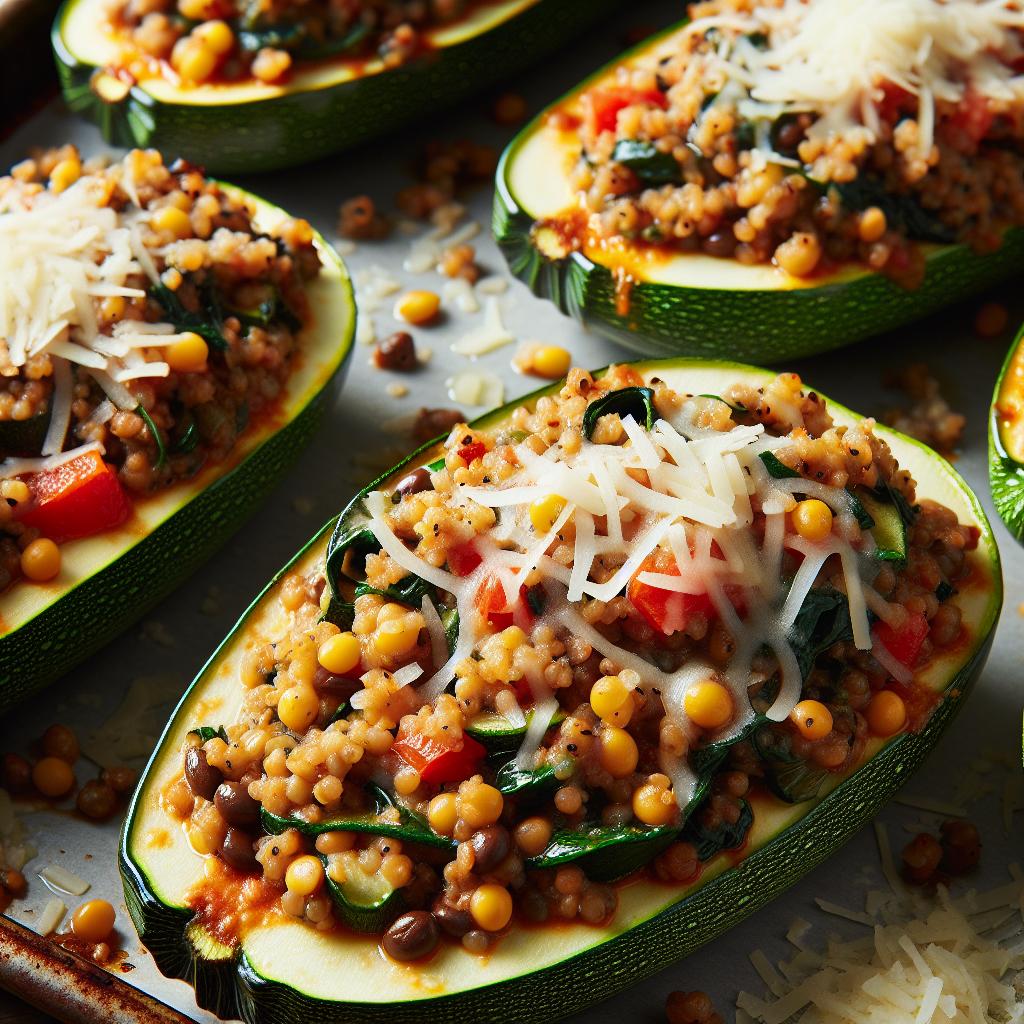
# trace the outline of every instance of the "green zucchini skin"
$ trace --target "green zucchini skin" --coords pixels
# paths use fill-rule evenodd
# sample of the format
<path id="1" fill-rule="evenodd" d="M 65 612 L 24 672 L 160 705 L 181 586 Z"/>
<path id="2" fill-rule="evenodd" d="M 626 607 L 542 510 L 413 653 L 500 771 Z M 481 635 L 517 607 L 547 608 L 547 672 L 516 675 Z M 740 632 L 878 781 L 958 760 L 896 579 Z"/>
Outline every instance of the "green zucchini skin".
<path id="1" fill-rule="evenodd" d="M 508 144 L 497 169 L 492 221 L 493 234 L 513 274 L 540 297 L 550 300 L 565 314 L 635 352 L 660 359 L 678 355 L 732 359 L 769 364 L 824 352 L 905 325 L 1013 275 L 1024 255 L 1024 229 L 1009 229 L 999 250 L 978 254 L 965 245 L 945 245 L 930 252 L 923 284 L 915 290 L 903 289 L 877 273 L 790 289 L 687 287 L 638 280 L 630 289 L 628 313 L 617 312 L 615 279 L 610 268 L 577 251 L 562 259 L 551 259 L 535 245 L 532 231 L 536 218 L 528 195 L 516 194 L 511 181 L 512 168 L 526 142 L 545 127 L 546 112 L 542 112 Z M 586 89 L 624 60 L 655 46 L 682 26 L 678 24 L 609 63 L 557 101 L 557 106 Z M 548 173 L 563 174 L 566 168 L 551 166 Z"/>
<path id="2" fill-rule="evenodd" d="M 119 146 L 156 147 L 169 156 L 182 156 L 216 173 L 254 173 L 303 164 L 385 134 L 422 116 L 431 114 L 523 68 L 576 35 L 590 23 L 613 9 L 615 0 L 589 0 L 585 3 L 540 0 L 492 29 L 427 55 L 400 68 L 315 88 L 284 88 L 278 95 L 241 104 L 194 104 L 167 102 L 155 98 L 141 85 L 134 85 L 119 102 L 106 102 L 90 86 L 95 67 L 75 56 L 74 43 L 62 31 L 69 9 L 80 0 L 66 0 L 54 23 L 51 40 L 62 92 L 71 110 L 97 123 L 106 141 Z"/>
<path id="3" fill-rule="evenodd" d="M 1019 362 L 1024 354 L 1024 327 L 1014 339 L 995 385 L 989 419 L 988 456 L 990 490 L 997 512 L 1015 539 L 1024 543 L 1024 465 L 1020 459 L 1020 453 L 1012 454 L 1000 426 L 998 409 L 1001 391 L 1015 361 Z"/>
<path id="4" fill-rule="evenodd" d="M 324 1000 L 261 973 L 243 950 L 233 962 L 201 929 L 189 925 L 191 911 L 162 901 L 141 863 L 142 847 L 136 848 L 136 821 L 147 799 L 149 773 L 156 775 L 162 752 L 197 687 L 218 667 L 223 654 L 276 583 L 303 559 L 323 551 L 336 523 L 332 521 L 275 577 L 202 670 L 169 723 L 128 812 L 118 857 L 129 910 L 141 937 L 164 974 L 192 983 L 200 1005 L 223 1017 L 239 1016 L 249 1024 L 277 1024 L 294 1021 L 328 1024 L 343 1020 L 352 1024 L 417 1024 L 428 1017 L 454 1024 L 500 1019 L 541 1024 L 581 1009 L 639 981 L 692 952 L 764 905 L 833 853 L 870 819 L 930 752 L 963 703 L 987 658 L 1003 597 L 999 558 L 984 511 L 952 469 L 943 464 L 943 475 L 968 497 L 972 517 L 979 526 L 991 580 L 972 653 L 946 683 L 945 697 L 920 733 L 899 735 L 816 804 L 770 815 L 770 834 L 749 856 L 714 876 L 677 902 L 624 930 L 596 930 L 594 944 L 554 964 L 532 972 L 529 962 L 510 963 L 506 979 L 438 996 L 376 1003 Z M 434 450 L 434 443 L 424 446 L 361 492 L 384 487 Z M 637 364 L 652 373 L 705 364 L 695 360 L 676 359 Z M 476 427 L 492 425 L 515 406 L 557 389 L 557 383 L 480 419 Z M 751 367 L 719 363 L 715 366 L 753 373 Z M 755 804 L 755 820 L 767 805 Z M 907 446 L 923 447 L 903 437 Z"/>
<path id="5" fill-rule="evenodd" d="M 138 541 L 129 541 L 122 552 L 87 576 L 68 585 L 65 593 L 17 628 L 0 636 L 0 711 L 56 680 L 137 620 L 192 573 L 237 530 L 272 489 L 308 440 L 346 371 L 355 332 L 354 298 L 346 270 L 336 253 L 317 235 L 321 256 L 341 272 L 337 284 L 349 314 L 345 323 L 340 323 L 329 351 L 310 352 L 307 357 L 325 371 L 320 385 L 282 427 L 260 426 L 256 435 L 265 435 L 254 451 L 191 498 Z M 194 485 L 185 480 L 170 490 L 187 490 Z M 276 210 L 260 200 L 262 209 Z"/>

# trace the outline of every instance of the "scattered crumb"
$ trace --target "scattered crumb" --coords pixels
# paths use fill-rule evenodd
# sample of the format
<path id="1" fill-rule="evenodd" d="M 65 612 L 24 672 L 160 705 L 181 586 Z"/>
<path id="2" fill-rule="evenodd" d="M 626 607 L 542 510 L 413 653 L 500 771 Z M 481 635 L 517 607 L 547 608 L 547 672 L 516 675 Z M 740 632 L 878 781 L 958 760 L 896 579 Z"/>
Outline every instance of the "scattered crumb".
<path id="1" fill-rule="evenodd" d="M 469 282 L 462 278 L 456 278 L 443 283 L 442 292 L 445 303 L 455 305 L 462 313 L 473 314 L 480 311 L 480 303 Z"/>
<path id="2" fill-rule="evenodd" d="M 974 320 L 974 332 L 981 338 L 992 338 L 1001 335 L 1006 329 L 1009 319 L 1009 312 L 1006 306 L 997 302 L 986 302 L 979 307 Z"/>
<path id="3" fill-rule="evenodd" d="M 202 614 L 209 616 L 214 616 L 220 613 L 222 607 L 221 600 L 222 593 L 221 588 L 215 584 L 209 587 L 203 599 L 200 604 L 200 610 Z"/>
<path id="4" fill-rule="evenodd" d="M 143 636 L 160 646 L 167 648 L 173 647 L 177 644 L 174 636 L 164 624 L 156 620 L 149 620 L 143 624 L 142 631 Z"/>
<path id="5" fill-rule="evenodd" d="M 450 203 L 461 188 L 472 183 L 491 180 L 497 165 L 498 153 L 494 147 L 469 140 L 435 141 L 428 144 L 419 163 L 416 183 L 402 190 L 397 197 L 397 204 L 406 217 L 419 220 L 430 218 L 435 212 Z"/>
<path id="6" fill-rule="evenodd" d="M 409 388 L 403 384 L 394 382 L 387 385 L 386 391 L 389 396 L 395 398 L 402 398 L 409 394 Z"/>
<path id="7" fill-rule="evenodd" d="M 668 1024 L 725 1024 L 722 1016 L 716 1012 L 709 996 L 704 991 L 671 991 L 667 997 L 665 1003 L 665 1018 Z"/>
<path id="8" fill-rule="evenodd" d="M 443 251 L 438 266 L 441 273 L 450 278 L 461 278 L 472 284 L 479 279 L 481 271 L 475 260 L 476 252 L 474 246 L 464 243 L 451 246 Z"/>
<path id="9" fill-rule="evenodd" d="M 462 412 L 456 409 L 436 408 L 420 408 L 412 425 L 412 432 L 414 440 L 419 443 L 424 443 L 440 435 L 448 432 L 457 424 L 465 421 Z"/>
<path id="10" fill-rule="evenodd" d="M 492 408 L 501 404 L 504 398 L 504 386 L 499 377 L 487 371 L 465 370 L 451 377 L 446 381 L 449 397 L 454 401 L 462 405 L 471 405 Z"/>
<path id="11" fill-rule="evenodd" d="M 915 438 L 943 454 L 949 454 L 959 443 L 967 421 L 964 415 L 953 411 L 939 390 L 939 383 L 925 363 L 915 363 L 887 377 L 884 382 L 886 386 L 901 389 L 912 401 L 911 407 L 891 409 L 883 412 L 883 422 Z"/>
<path id="12" fill-rule="evenodd" d="M 355 335 L 357 343 L 365 345 L 372 345 L 376 340 L 376 329 L 373 320 L 368 316 L 360 314 L 357 320 L 356 333 Z"/>
<path id="13" fill-rule="evenodd" d="M 388 220 L 378 212 L 374 200 L 365 194 L 347 199 L 339 209 L 338 232 L 343 238 L 363 240 L 383 239 L 390 233 L 391 226 Z"/>
<path id="14" fill-rule="evenodd" d="M 528 114 L 528 108 L 525 98 L 520 94 L 512 92 L 507 92 L 497 97 L 492 107 L 491 116 L 499 125 L 508 126 L 520 124 L 525 120 Z"/>
<path id="15" fill-rule="evenodd" d="M 433 358 L 433 348 L 426 346 L 420 346 L 418 349 L 418 357 L 421 364 L 427 364 Z"/>
<path id="16" fill-rule="evenodd" d="M 492 296 L 488 298 L 484 311 L 483 324 L 472 329 L 455 341 L 451 346 L 451 350 L 457 354 L 473 357 L 488 353 L 515 341 L 514 335 L 510 333 L 503 323 L 498 299 Z"/>
<path id="17" fill-rule="evenodd" d="M 495 275 L 483 278 L 476 283 L 476 290 L 482 294 L 489 295 L 499 295 L 505 293 L 508 289 L 509 283 L 507 278 Z"/>

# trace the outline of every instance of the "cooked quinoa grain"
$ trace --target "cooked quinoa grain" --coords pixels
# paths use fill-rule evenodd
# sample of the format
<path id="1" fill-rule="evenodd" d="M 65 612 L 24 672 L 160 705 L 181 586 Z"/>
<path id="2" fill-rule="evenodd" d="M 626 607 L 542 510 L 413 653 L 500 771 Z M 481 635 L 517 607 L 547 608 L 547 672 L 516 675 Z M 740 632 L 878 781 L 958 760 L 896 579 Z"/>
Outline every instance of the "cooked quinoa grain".
<path id="1" fill-rule="evenodd" d="M 196 852 L 260 878 L 277 909 L 314 927 L 371 930 L 392 960 L 414 960 L 448 941 L 480 954 L 521 922 L 570 921 L 603 926 L 616 918 L 619 879 L 638 873 L 667 886 L 690 885 L 718 852 L 743 846 L 759 799 L 799 802 L 813 798 L 828 778 L 859 765 L 869 740 L 921 728 L 939 697 L 916 679 L 917 671 L 964 639 L 955 589 L 969 587 L 978 534 L 947 509 L 922 497 L 871 420 L 841 423 L 795 373 L 726 387 L 721 397 L 691 395 L 624 365 L 599 378 L 572 368 L 562 388 L 485 429 L 456 421 L 430 461 L 349 505 L 330 562 L 284 578 L 275 595 L 287 627 L 252 638 L 240 672 L 241 713 L 221 730 L 189 734 L 180 775 L 163 792 L 165 811 L 183 822 Z M 861 502 L 888 504 L 906 527 L 906 551 L 883 559 Z M 716 1020 L 702 993 L 678 993 L 666 1008 L 670 1021 Z M 774 627 L 793 591 L 801 595 L 801 633 Z M 353 904 L 370 891 L 385 910 L 369 926 Z M 952 856 L 967 860 L 976 843 L 960 834 L 945 838 Z"/>

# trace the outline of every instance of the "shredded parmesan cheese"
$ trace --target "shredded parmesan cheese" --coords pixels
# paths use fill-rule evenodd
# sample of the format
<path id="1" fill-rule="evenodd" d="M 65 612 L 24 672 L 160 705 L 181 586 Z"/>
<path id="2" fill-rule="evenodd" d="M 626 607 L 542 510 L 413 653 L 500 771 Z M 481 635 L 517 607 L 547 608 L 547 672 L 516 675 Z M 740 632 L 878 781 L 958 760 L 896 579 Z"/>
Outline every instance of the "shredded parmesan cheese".
<path id="1" fill-rule="evenodd" d="M 822 138 L 834 132 L 862 132 L 870 143 L 877 139 L 886 86 L 897 87 L 918 98 L 919 151 L 927 157 L 933 145 L 936 101 L 959 103 L 968 90 L 997 101 L 1018 100 L 1024 92 L 1024 82 L 1014 68 L 1021 49 L 1013 31 L 1024 27 L 1024 15 L 1013 0 L 789 0 L 777 5 L 759 4 L 748 14 L 713 15 L 693 21 L 686 35 L 702 35 L 714 27 L 725 37 L 713 56 L 730 85 L 718 95 L 738 101 L 743 117 L 772 120 L 787 112 L 811 111 L 823 115 L 809 128 L 808 136 Z M 767 44 L 760 48 L 750 41 L 753 36 L 767 37 Z"/>

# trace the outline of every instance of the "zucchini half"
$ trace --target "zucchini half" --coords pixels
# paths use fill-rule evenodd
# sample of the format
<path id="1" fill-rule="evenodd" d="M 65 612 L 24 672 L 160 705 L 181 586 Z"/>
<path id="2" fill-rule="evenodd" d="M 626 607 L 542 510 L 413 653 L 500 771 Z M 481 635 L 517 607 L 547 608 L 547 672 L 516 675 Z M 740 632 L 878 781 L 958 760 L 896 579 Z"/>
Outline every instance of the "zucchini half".
<path id="1" fill-rule="evenodd" d="M 1024 327 L 1013 342 L 995 385 L 989 423 L 989 476 L 992 499 L 997 511 L 1010 531 L 1018 541 L 1024 541 Z"/>
<path id="2" fill-rule="evenodd" d="M 103 30 L 105 0 L 66 0 L 55 21 L 51 39 L 63 95 L 71 110 L 97 122 L 107 142 L 124 146 L 156 147 L 169 154 L 185 157 L 217 173 L 249 173 L 302 164 L 390 131 L 405 123 L 473 93 L 535 61 L 613 7 L 613 0 L 567 3 L 562 0 L 500 0 L 480 6 L 459 20 L 427 32 L 430 51 L 402 67 L 387 71 L 380 60 L 338 57 L 299 65 L 288 83 L 272 86 L 254 80 L 235 84 L 213 84 L 181 88 L 159 77 L 130 85 L 102 70 L 116 63 L 117 45 Z"/>
<path id="3" fill-rule="evenodd" d="M 143 941 L 164 973 L 193 983 L 199 1004 L 224 1017 L 239 1016 L 251 1024 L 287 1021 L 413 1024 L 430 1018 L 455 1023 L 487 1020 L 550 1021 L 600 1000 L 696 949 L 767 902 L 824 859 L 865 823 L 928 753 L 951 720 L 985 661 L 1003 597 L 999 553 L 981 505 L 953 468 L 932 451 L 894 431 L 878 428 L 919 483 L 920 492 L 946 504 L 981 531 L 970 583 L 950 599 L 959 604 L 970 638 L 924 668 L 917 680 L 945 696 L 922 732 L 869 743 L 867 760 L 845 777 L 831 777 L 824 797 L 794 806 L 764 795 L 752 799 L 754 823 L 742 855 L 727 852 L 709 861 L 697 882 L 681 889 L 641 880 L 619 889 L 620 905 L 613 923 L 605 928 L 569 923 L 550 928 L 516 927 L 491 954 L 478 958 L 451 944 L 422 966 L 398 965 L 379 955 L 373 939 L 347 934 L 324 934 L 283 915 L 267 916 L 244 933 L 237 953 L 192 920 L 188 893 L 204 876 L 203 860 L 191 851 L 184 832 L 161 809 L 160 792 L 181 770 L 181 747 L 188 731 L 205 722 L 233 721 L 243 695 L 236 676 L 247 646 L 286 627 L 277 597 L 284 572 L 309 572 L 322 563 L 334 523 L 328 523 L 259 596 L 200 673 L 171 718 L 128 812 L 119 859 L 129 909 Z M 679 359 L 635 364 L 646 378 L 657 375 L 677 388 L 696 393 L 720 393 L 732 380 L 766 383 L 769 372 L 736 364 Z M 411 467 L 430 463 L 441 451 L 438 441 L 419 450 L 365 490 L 390 486 Z M 483 417 L 475 426 L 495 425 L 508 417 L 521 400 Z M 832 404 L 835 419 L 852 423 L 856 415 Z M 527 403 L 558 388 L 555 384 L 525 399 Z"/>
<path id="4" fill-rule="evenodd" d="M 561 231 L 544 229 L 543 222 L 577 208 L 568 173 L 582 148 L 577 131 L 551 122 L 548 109 L 526 126 L 506 148 L 497 170 L 492 232 L 513 272 L 538 295 L 554 302 L 560 310 L 630 349 L 651 356 L 691 355 L 772 363 L 826 351 L 905 324 L 1011 275 L 1024 255 L 1024 229 L 1009 229 L 997 251 L 980 255 L 964 245 L 922 244 L 927 256 L 926 278 L 917 290 L 902 289 L 883 276 L 857 265 L 806 280 L 794 278 L 772 265 L 746 266 L 735 260 L 696 254 L 676 254 L 628 243 L 584 247 L 583 251 L 570 251 Z M 617 66 L 646 61 L 650 56 L 672 51 L 682 25 L 675 25 L 622 55 L 574 88 L 554 105 L 558 110 L 578 115 L 582 92 L 613 79 Z M 630 280 L 628 312 L 618 309 L 616 277 Z"/>
<path id="5" fill-rule="evenodd" d="M 242 433 L 226 461 L 205 467 L 195 476 L 135 502 L 133 516 L 119 528 L 61 545 L 62 571 L 54 581 L 46 584 L 18 582 L 0 596 L 0 710 L 58 678 L 131 624 L 187 577 L 235 531 L 270 490 L 310 436 L 328 398 L 332 381 L 341 375 L 353 345 L 355 308 L 348 272 L 333 248 L 317 233 L 315 243 L 322 260 L 321 274 L 308 285 L 313 320 L 301 336 L 301 355 L 287 381 L 278 409 Z M 254 203 L 254 223 L 265 230 L 288 216 L 285 211 L 230 185 L 223 188 Z"/>

